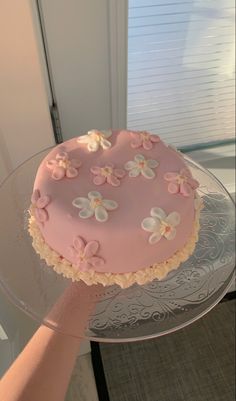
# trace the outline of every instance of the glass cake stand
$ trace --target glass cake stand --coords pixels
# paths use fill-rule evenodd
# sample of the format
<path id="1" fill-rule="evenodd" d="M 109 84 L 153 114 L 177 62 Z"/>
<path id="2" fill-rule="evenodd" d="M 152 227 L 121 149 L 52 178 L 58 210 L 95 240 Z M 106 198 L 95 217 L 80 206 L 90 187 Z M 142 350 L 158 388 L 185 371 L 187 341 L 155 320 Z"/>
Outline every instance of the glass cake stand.
<path id="1" fill-rule="evenodd" d="M 134 341 L 157 337 L 177 330 L 197 320 L 213 308 L 225 294 L 232 283 L 235 265 L 234 234 L 234 203 L 222 184 L 210 173 L 187 157 L 185 159 L 194 176 L 201 183 L 197 193 L 203 198 L 205 207 L 201 212 L 200 220 L 201 226 L 199 239 L 194 254 L 175 271 L 170 273 L 163 281 L 156 280 L 146 285 L 135 285 L 125 290 L 115 285 L 109 287 L 95 286 L 89 287 L 79 283 L 74 284 L 56 273 L 41 260 L 32 247 L 31 238 L 27 230 L 28 210 L 35 175 L 40 162 L 51 149 L 47 149 L 31 158 L 14 171 L 3 183 L 0 188 L 0 232 L 0 250 L 1 254 L 0 283 L 3 290 L 16 305 L 38 322 L 71 336 L 82 337 L 96 341 L 111 342 Z M 82 319 L 83 312 L 89 310 L 89 318 Z"/>

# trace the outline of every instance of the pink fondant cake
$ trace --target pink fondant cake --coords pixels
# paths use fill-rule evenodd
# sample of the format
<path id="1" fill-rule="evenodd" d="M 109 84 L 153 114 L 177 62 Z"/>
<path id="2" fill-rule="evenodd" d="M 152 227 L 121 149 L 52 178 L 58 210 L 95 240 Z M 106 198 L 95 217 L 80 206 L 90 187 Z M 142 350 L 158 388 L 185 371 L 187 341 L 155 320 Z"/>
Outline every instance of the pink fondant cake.
<path id="1" fill-rule="evenodd" d="M 118 284 L 124 288 L 136 283 L 143 284 L 156 278 L 162 279 L 172 270 L 176 268 L 193 253 L 198 236 L 201 203 L 195 191 L 199 184 L 192 176 L 181 154 L 161 141 L 159 137 L 145 132 L 117 131 L 101 131 L 93 130 L 82 136 L 65 142 L 53 148 L 40 165 L 36 176 L 31 200 L 29 230 L 33 238 L 33 246 L 43 259 L 58 272 L 73 280 L 83 280 L 88 284 L 101 283 L 105 285 Z"/>

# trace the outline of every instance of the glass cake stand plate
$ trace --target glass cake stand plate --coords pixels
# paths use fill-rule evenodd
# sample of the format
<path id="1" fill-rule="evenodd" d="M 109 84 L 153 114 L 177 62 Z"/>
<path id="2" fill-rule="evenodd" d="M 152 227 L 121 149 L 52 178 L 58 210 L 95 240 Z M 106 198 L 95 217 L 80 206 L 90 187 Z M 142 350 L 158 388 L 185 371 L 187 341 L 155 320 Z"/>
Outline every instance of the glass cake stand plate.
<path id="1" fill-rule="evenodd" d="M 65 334 L 97 341 L 111 342 L 134 341 L 156 337 L 175 331 L 195 321 L 213 308 L 225 294 L 232 283 L 235 265 L 234 234 L 234 203 L 225 189 L 215 177 L 192 160 L 185 156 L 186 161 L 194 176 L 201 183 L 197 193 L 203 198 L 205 207 L 201 212 L 200 220 L 201 226 L 199 239 L 193 255 L 175 271 L 170 273 L 163 281 L 156 280 L 146 285 L 135 285 L 125 290 L 115 285 L 109 287 L 95 286 L 89 287 L 79 283 L 74 284 L 56 273 L 41 260 L 32 247 L 32 240 L 27 230 L 28 210 L 35 175 L 40 162 L 51 149 L 47 149 L 28 160 L 12 173 L 0 187 L 0 220 L 1 224 L 0 243 L 1 258 L 0 277 L 1 287 L 15 304 L 37 321 Z M 83 316 L 86 310 L 90 310 L 89 320 Z"/>

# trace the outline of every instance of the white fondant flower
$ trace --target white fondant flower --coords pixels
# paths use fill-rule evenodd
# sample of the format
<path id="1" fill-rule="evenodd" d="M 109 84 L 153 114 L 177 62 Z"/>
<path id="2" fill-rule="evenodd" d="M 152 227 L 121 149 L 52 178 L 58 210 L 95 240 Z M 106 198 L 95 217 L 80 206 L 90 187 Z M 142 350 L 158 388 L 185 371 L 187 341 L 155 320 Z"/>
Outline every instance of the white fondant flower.
<path id="1" fill-rule="evenodd" d="M 150 159 L 146 160 L 144 156 L 142 154 L 138 154 L 134 157 L 134 161 L 128 161 L 124 166 L 127 171 L 129 171 L 129 176 L 132 177 L 136 177 L 142 174 L 145 178 L 149 179 L 153 179 L 155 176 L 155 172 L 152 170 L 155 168 L 159 165 L 158 161 Z"/>
<path id="2" fill-rule="evenodd" d="M 108 211 L 111 211 L 117 209 L 118 205 L 115 201 L 111 200 L 103 199 L 102 195 L 98 192 L 96 191 L 92 191 L 88 193 L 88 198 L 80 197 L 74 199 L 72 203 L 73 205 L 74 206 L 80 209 L 79 216 L 84 219 L 89 218 L 95 215 L 96 220 L 100 222 L 104 222 L 108 220 Z"/>
<path id="3" fill-rule="evenodd" d="M 106 139 L 108 138 L 112 135 L 112 131 L 111 130 L 105 131 L 100 131 L 93 129 L 95 130 L 87 131 L 89 132 L 85 135 L 78 137 L 77 142 L 82 144 L 86 144 L 89 151 L 92 152 L 96 152 L 99 148 L 100 146 L 105 150 L 111 147 L 111 143 Z"/>
<path id="4" fill-rule="evenodd" d="M 156 207 L 152 208 L 150 213 L 152 217 L 148 217 L 143 220 L 141 225 L 144 230 L 152 233 L 149 239 L 149 244 L 153 244 L 159 241 L 163 236 L 168 240 L 173 240 L 176 235 L 176 227 L 180 222 L 180 215 L 176 212 L 172 212 L 167 216 L 163 209 Z"/>

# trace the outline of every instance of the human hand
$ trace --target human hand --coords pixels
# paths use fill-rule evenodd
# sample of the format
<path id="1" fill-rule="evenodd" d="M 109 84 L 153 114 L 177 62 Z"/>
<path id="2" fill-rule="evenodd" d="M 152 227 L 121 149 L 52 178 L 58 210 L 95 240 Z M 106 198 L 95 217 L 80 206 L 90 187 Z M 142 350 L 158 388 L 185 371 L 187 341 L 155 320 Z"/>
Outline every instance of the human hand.
<path id="1" fill-rule="evenodd" d="M 89 323 L 89 319 L 104 291 L 104 287 L 100 284 L 89 286 L 87 286 L 83 281 L 70 283 L 64 292 L 56 302 L 44 320 L 44 324 L 64 334 L 67 334 L 76 337 L 84 337 L 84 332 Z"/>

